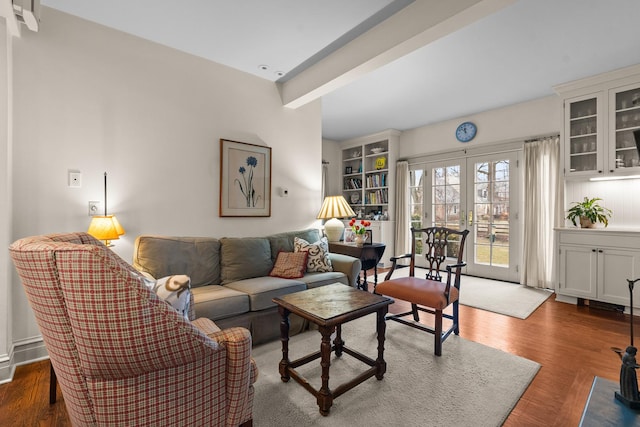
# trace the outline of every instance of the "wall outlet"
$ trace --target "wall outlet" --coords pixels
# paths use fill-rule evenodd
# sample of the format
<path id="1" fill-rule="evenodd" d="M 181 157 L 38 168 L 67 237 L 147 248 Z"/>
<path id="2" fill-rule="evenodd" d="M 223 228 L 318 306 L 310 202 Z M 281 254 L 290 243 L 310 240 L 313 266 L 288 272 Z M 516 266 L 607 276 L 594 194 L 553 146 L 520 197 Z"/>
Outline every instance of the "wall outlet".
<path id="1" fill-rule="evenodd" d="M 94 216 L 99 214 L 99 208 L 100 202 L 98 201 L 89 201 L 88 204 L 88 215 L 90 216 Z"/>

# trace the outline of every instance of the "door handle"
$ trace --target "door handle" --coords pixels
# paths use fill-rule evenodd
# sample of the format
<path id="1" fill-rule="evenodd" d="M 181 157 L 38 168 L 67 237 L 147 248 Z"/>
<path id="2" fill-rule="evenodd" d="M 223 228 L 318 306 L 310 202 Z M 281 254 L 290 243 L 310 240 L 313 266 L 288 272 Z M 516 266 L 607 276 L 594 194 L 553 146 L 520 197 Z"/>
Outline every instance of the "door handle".
<path id="1" fill-rule="evenodd" d="M 471 226 L 473 225 L 473 211 L 471 210 L 469 210 L 468 215 L 468 225 Z"/>

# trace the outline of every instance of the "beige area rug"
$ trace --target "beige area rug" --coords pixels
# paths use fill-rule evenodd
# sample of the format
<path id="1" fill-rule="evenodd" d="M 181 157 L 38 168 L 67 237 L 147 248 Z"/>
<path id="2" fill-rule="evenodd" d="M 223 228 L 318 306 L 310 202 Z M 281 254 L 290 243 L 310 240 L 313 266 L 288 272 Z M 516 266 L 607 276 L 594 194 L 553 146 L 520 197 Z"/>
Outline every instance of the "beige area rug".
<path id="1" fill-rule="evenodd" d="M 517 318 L 525 319 L 533 313 L 553 292 L 549 290 L 538 289 L 518 284 L 463 275 L 461 281 L 460 304 Z M 408 276 L 409 268 L 403 268 L 394 273 L 394 277 Z M 415 276 L 424 277 L 426 270 L 420 268 L 416 268 Z"/>
<path id="2" fill-rule="evenodd" d="M 387 328 L 384 357 L 387 364 L 387 371 L 382 381 L 371 378 L 335 399 L 328 417 L 320 415 L 315 398 L 292 378 L 287 384 L 281 381 L 277 366 L 282 357 L 280 341 L 268 343 L 254 348 L 253 355 L 259 367 L 259 378 L 255 384 L 254 423 L 255 427 L 278 426 L 328 426 L 343 427 L 366 426 L 500 426 L 509 414 L 540 368 L 538 363 L 455 336 L 449 337 L 443 346 L 442 357 L 433 356 L 433 335 L 393 322 L 387 322 Z M 376 355 L 375 315 L 370 315 L 343 325 L 343 337 L 346 346 L 371 357 Z M 332 357 L 329 386 L 333 388 L 351 379 L 369 367 L 346 353 L 340 358 Z M 320 334 L 316 331 L 309 331 L 290 338 L 290 359 L 294 360 L 320 348 Z M 297 369 L 316 389 L 321 385 L 319 359 Z"/>

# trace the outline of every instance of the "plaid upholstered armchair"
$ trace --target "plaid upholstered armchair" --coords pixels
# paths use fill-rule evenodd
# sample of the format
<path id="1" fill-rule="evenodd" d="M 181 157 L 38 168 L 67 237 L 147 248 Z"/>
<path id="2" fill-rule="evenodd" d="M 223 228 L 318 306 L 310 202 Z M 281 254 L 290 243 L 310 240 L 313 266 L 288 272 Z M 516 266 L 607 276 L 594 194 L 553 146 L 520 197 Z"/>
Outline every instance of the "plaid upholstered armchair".
<path id="1" fill-rule="evenodd" d="M 194 426 L 248 426 L 252 425 L 253 385 L 257 376 L 257 368 L 251 357 L 251 336 L 245 328 L 220 329 L 208 319 L 187 320 L 145 286 L 142 278 L 137 271 L 101 243 L 86 233 L 67 233 L 21 239 L 11 245 L 10 252 L 34 312 L 59 382 L 72 424 L 79 426 L 133 425 Z"/>

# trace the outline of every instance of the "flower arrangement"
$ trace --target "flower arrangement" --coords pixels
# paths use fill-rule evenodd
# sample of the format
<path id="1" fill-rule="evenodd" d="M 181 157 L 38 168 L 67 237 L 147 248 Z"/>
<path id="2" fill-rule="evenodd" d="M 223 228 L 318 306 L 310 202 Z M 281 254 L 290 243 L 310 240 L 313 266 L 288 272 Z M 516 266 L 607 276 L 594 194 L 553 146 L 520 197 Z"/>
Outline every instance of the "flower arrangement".
<path id="1" fill-rule="evenodd" d="M 350 220 L 349 225 L 354 233 L 356 234 L 363 235 L 366 233 L 366 227 L 370 226 L 371 225 L 371 221 L 362 220 L 358 221 L 361 223 L 358 226 L 357 221 L 354 217 L 353 219 Z"/>

